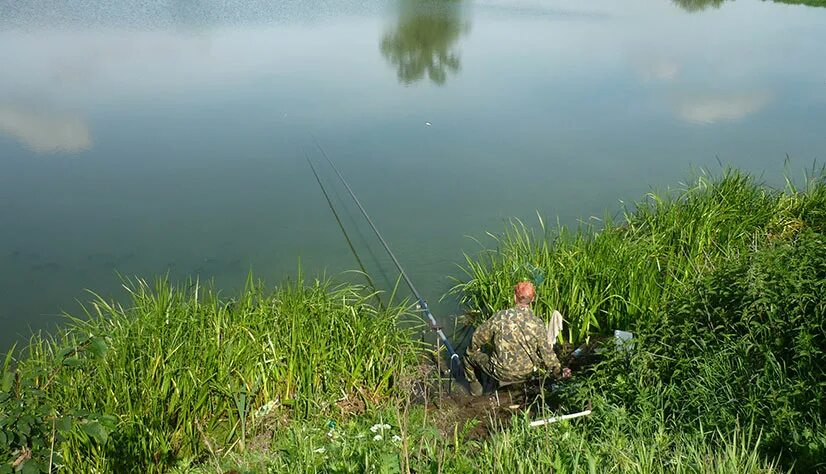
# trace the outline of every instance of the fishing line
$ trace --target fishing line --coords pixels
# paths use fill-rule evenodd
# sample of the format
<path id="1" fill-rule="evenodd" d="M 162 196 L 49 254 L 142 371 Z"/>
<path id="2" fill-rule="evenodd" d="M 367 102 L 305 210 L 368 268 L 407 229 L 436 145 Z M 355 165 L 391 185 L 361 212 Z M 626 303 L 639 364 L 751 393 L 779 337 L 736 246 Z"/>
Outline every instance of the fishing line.
<path id="1" fill-rule="evenodd" d="M 334 206 L 329 195 L 326 190 L 314 165 L 305 151 L 304 155 L 322 191 L 330 209 L 332 212 L 343 234 L 348 245 L 369 285 L 373 289 L 375 297 L 382 311 L 386 309 L 379 295 L 377 287 L 368 273 L 351 240 L 341 220 L 339 215 Z"/>
<path id="2" fill-rule="evenodd" d="M 449 356 L 451 373 L 460 381 L 464 374 L 461 360 L 441 328 L 436 321 L 428 306 L 426 301 L 418 291 L 376 226 L 344 177 L 327 154 L 319 142 L 314 139 L 315 143 L 323 157 L 327 160 L 329 164 L 345 187 L 377 237 L 380 242 L 391 258 L 397 269 L 417 300 L 419 308 L 429 320 L 432 329 L 438 336 L 447 349 Z"/>
<path id="3" fill-rule="evenodd" d="M 362 226 L 359 225 L 357 218 L 361 218 L 361 214 L 351 212 L 349 204 L 350 200 L 349 195 L 339 191 L 340 186 L 333 186 L 328 189 L 332 199 L 341 213 L 342 220 L 347 222 L 346 226 L 350 229 L 350 234 L 355 246 L 359 247 L 364 258 L 365 267 L 371 268 L 371 276 L 375 282 L 382 283 L 385 288 L 395 288 L 401 281 L 400 277 L 393 277 L 385 270 L 388 266 L 383 262 L 387 259 L 383 253 L 379 255 L 376 252 L 380 250 L 369 244 L 368 237 L 370 236 L 362 232 Z M 394 301 L 392 297 L 389 297 L 388 302 Z"/>

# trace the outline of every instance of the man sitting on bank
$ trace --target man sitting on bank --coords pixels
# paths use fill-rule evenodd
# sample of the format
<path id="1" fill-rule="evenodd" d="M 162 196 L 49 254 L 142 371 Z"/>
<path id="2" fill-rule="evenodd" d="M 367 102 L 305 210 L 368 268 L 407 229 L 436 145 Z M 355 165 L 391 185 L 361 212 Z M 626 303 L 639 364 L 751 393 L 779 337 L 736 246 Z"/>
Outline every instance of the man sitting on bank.
<path id="1" fill-rule="evenodd" d="M 476 375 L 475 369 L 483 372 L 502 383 L 512 383 L 521 382 L 533 377 L 539 369 L 545 369 L 557 377 L 569 378 L 571 373 L 569 368 L 562 369 L 553 349 L 553 342 L 548 339 L 545 325 L 533 312 L 530 307 L 535 297 L 535 288 L 531 282 L 519 282 L 514 289 L 514 307 L 499 311 L 477 328 L 472 337 L 472 341 L 466 352 L 464 359 L 466 377 L 470 385 L 470 393 L 475 396 L 483 395 L 483 388 Z M 481 351 L 484 346 L 491 348 L 488 352 Z"/>

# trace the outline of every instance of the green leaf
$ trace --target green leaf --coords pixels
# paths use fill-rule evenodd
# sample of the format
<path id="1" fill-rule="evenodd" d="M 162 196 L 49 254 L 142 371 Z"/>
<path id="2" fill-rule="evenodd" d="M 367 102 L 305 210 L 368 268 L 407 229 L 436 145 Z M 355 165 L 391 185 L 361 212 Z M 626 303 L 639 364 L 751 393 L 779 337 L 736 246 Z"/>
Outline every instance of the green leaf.
<path id="1" fill-rule="evenodd" d="M 15 376 L 14 372 L 10 371 L 5 371 L 3 375 L 2 384 L 2 392 L 10 392 L 13 385 L 14 380 Z"/>
<path id="2" fill-rule="evenodd" d="M 73 345 L 72 347 L 68 347 L 63 349 L 59 351 L 57 355 L 59 358 L 63 358 L 68 356 L 69 355 L 74 353 L 76 349 Z"/>
<path id="3" fill-rule="evenodd" d="M 401 470 L 398 456 L 393 453 L 384 453 L 381 458 L 380 472 L 388 474 L 398 474 Z"/>
<path id="4" fill-rule="evenodd" d="M 96 338 L 91 339 L 89 350 L 95 357 L 100 358 L 104 356 L 108 350 L 108 346 L 103 338 L 96 337 Z"/>
<path id="5" fill-rule="evenodd" d="M 21 435 L 27 437 L 29 436 L 31 432 L 31 428 L 29 424 L 26 422 L 21 420 L 16 424 L 17 432 Z"/>
<path id="6" fill-rule="evenodd" d="M 105 444 L 108 439 L 109 430 L 104 427 L 103 425 L 96 421 L 91 421 L 81 425 L 81 429 L 89 436 L 94 439 L 101 444 Z"/>
<path id="7" fill-rule="evenodd" d="M 11 474 L 14 472 L 9 464 L 0 464 L 0 474 Z"/>
<path id="8" fill-rule="evenodd" d="M 75 357 L 70 357 L 72 358 L 67 358 L 63 360 L 63 365 L 70 367 L 76 367 L 80 366 L 82 361 L 79 358 Z"/>
<path id="9" fill-rule="evenodd" d="M 23 465 L 22 464 L 22 469 L 18 468 L 21 474 L 40 474 L 43 470 L 39 464 L 35 461 L 30 459 L 30 460 L 25 461 Z"/>
<path id="10" fill-rule="evenodd" d="M 16 347 L 16 344 L 14 344 L 11 349 L 7 352 L 5 357 L 4 360 L 2 368 L 3 371 L 8 371 L 8 370 L 11 365 L 13 358 L 14 351 Z"/>
<path id="11" fill-rule="evenodd" d="M 106 428 L 110 430 L 114 430 L 117 426 L 118 418 L 113 416 L 105 415 L 100 417 L 98 421 Z"/>
<path id="12" fill-rule="evenodd" d="M 62 433 L 66 433 L 71 431 L 73 423 L 71 417 L 62 417 L 57 419 L 55 425 L 58 431 Z"/>

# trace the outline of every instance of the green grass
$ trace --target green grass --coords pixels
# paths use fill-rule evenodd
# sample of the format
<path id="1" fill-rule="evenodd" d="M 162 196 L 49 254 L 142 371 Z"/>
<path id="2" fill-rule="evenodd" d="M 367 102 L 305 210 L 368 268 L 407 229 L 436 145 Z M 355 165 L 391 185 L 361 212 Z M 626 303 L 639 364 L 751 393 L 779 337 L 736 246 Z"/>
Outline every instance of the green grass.
<path id="1" fill-rule="evenodd" d="M 674 431 L 692 432 L 701 424 L 706 429 L 729 432 L 745 421 L 762 430 L 760 453 L 780 459 L 784 466 L 808 472 L 826 469 L 826 433 L 823 428 L 826 417 L 826 235 L 806 228 L 792 239 L 769 242 L 750 253 L 723 263 L 668 303 L 659 318 L 641 326 L 633 352 L 615 354 L 592 371 L 589 377 L 569 387 L 570 402 L 598 397 L 609 405 L 629 412 L 634 418 L 647 419 L 658 413 Z"/>
<path id="2" fill-rule="evenodd" d="M 495 248 L 466 259 L 466 278 L 453 289 L 471 310 L 483 315 L 511 304 L 513 283 L 530 277 L 539 281 L 536 308 L 543 315 L 559 308 L 567 318 L 566 340 L 577 343 L 615 329 L 633 329 L 637 336 L 634 351 L 616 353 L 582 377 L 576 378 L 556 394 L 564 406 L 583 406 L 588 400 L 606 412 L 626 413 L 630 426 L 616 428 L 598 419 L 592 422 L 588 443 L 599 446 L 617 430 L 636 444 L 634 433 L 646 433 L 646 426 L 662 426 L 669 433 L 690 438 L 709 431 L 728 437 L 744 424 L 761 431 L 752 448 L 763 460 L 775 458 L 781 467 L 807 473 L 826 469 L 826 436 L 822 427 L 826 416 L 826 217 L 826 181 L 822 172 L 809 179 L 801 190 L 788 181 L 785 190 L 766 188 L 740 172 L 729 170 L 716 178 L 700 177 L 690 185 L 666 194 L 651 194 L 625 211 L 621 224 L 606 220 L 601 228 L 585 224 L 575 231 L 547 229 L 541 221 L 537 232 L 517 220 L 503 235 L 494 236 Z M 636 453 L 651 449 L 642 443 Z"/>
<path id="3" fill-rule="evenodd" d="M 578 342 L 617 328 L 632 328 L 636 335 L 633 351 L 608 352 L 603 362 L 563 384 L 539 410 L 545 415 L 550 405 L 563 414 L 592 404 L 592 416 L 532 429 L 527 414 L 518 415 L 483 439 L 470 436 L 477 421 L 462 422 L 448 403 L 434 410 L 413 403 L 410 382 L 421 356 L 404 304 L 376 309 L 366 288 L 320 281 L 287 283 L 270 292 L 251 282 L 237 297 L 225 298 L 197 283 L 177 288 L 162 279 L 153 285 L 140 280 L 126 284 L 132 301 L 122 306 L 97 298 L 82 319 L 72 319 L 55 338 L 34 337 L 17 362 L 4 358 L 0 408 L 0 435 L 7 444 L 32 448 L 33 460 L 43 472 L 52 460 L 68 472 L 387 472 L 502 472 L 737 473 L 814 472 L 826 470 L 826 223 L 826 184 L 823 173 L 809 179 L 801 190 L 789 182 L 783 191 L 766 187 L 732 169 L 717 177 L 703 176 L 675 191 L 649 195 L 623 212 L 622 218 L 570 229 L 531 228 L 518 221 L 493 241 L 496 247 L 466 258 L 467 277 L 453 291 L 480 316 L 510 305 L 513 284 L 528 277 L 539 281 L 537 308 L 542 315 L 559 308 L 567 318 L 566 341 Z M 0 446 L 0 462 L 10 463 L 26 451 Z"/>
<path id="4" fill-rule="evenodd" d="M 90 304 L 85 319 L 72 319 L 63 333 L 51 341 L 35 337 L 18 367 L 23 374 L 59 363 L 61 351 L 89 335 L 104 339 L 109 349 L 102 361 L 80 360 L 82 366 L 62 369 L 48 387 L 48 397 L 59 412 L 78 409 L 115 416 L 118 423 L 104 446 L 85 436 L 70 437 L 60 448 L 65 467 L 72 472 L 94 468 L 106 471 L 162 471 L 180 458 L 204 459 L 234 450 L 244 451 L 246 442 L 261 428 L 256 412 L 267 406 L 268 419 L 286 423 L 293 419 L 346 414 L 353 406 L 380 402 L 393 394 L 395 385 L 417 356 L 410 330 L 402 329 L 398 322 L 407 315 L 399 304 L 380 311 L 368 303 L 369 296 L 362 288 L 351 286 L 332 287 L 329 282 L 291 283 L 269 292 L 251 283 L 237 298 L 225 299 L 198 284 L 177 288 L 162 280 L 151 286 L 140 279 L 127 286 L 132 301 L 125 307 L 99 299 Z"/>
<path id="5" fill-rule="evenodd" d="M 737 428 L 729 434 L 669 432 L 663 423 L 642 427 L 632 425 L 632 419 L 622 413 L 598 410 L 595 414 L 599 421 L 588 420 L 531 428 L 527 417 L 517 416 L 486 440 L 474 440 L 467 435 L 474 424 L 446 426 L 437 430 L 420 407 L 407 412 L 400 409 L 377 412 L 341 425 L 332 430 L 321 424 L 295 424 L 275 435 L 271 452 L 229 456 L 216 466 L 194 466 L 181 464 L 175 472 L 223 472 L 234 469 L 241 472 L 298 473 L 321 472 L 373 472 L 377 473 L 416 472 L 472 473 L 483 472 L 510 473 L 600 473 L 604 472 L 629 473 L 782 473 L 774 461 L 766 459 L 757 450 L 761 435 L 754 430 Z M 378 425 L 385 425 L 384 429 L 372 431 Z"/>
<path id="6" fill-rule="evenodd" d="M 821 176 L 813 177 L 801 191 L 789 183 L 784 191 L 770 189 L 733 170 L 718 178 L 700 177 L 695 183 L 663 196 L 651 194 L 624 213 L 624 223 L 551 232 L 542 225 L 536 234 L 519 222 L 495 241 L 498 248 L 483 252 L 479 261 L 468 256 L 469 279 L 455 287 L 474 307 L 487 313 L 510 304 L 512 285 L 520 278 L 544 276 L 538 304 L 545 314 L 552 308 L 563 308 L 573 326 L 582 321 L 586 326 L 572 329 L 566 336 L 578 341 L 616 326 L 635 328 L 637 338 L 633 352 L 612 352 L 600 365 L 562 385 L 550 400 L 564 414 L 592 403 L 592 416 L 543 428 L 529 428 L 527 416 L 518 416 L 484 440 L 469 438 L 473 421 L 466 425 L 438 422 L 443 413 L 390 405 L 330 430 L 325 424 L 296 424 L 273 436 L 270 453 L 226 458 L 222 468 L 254 472 L 599 472 L 643 473 L 658 472 L 725 473 L 815 472 L 826 468 L 826 437 L 822 433 L 826 376 L 826 187 Z M 382 440 L 374 440 L 369 428 L 374 422 L 391 425 Z M 200 466 L 200 471 L 215 472 L 217 468 Z"/>
<path id="7" fill-rule="evenodd" d="M 583 342 L 592 335 L 634 327 L 636 323 L 655 317 L 666 301 L 678 294 L 699 275 L 712 269 L 720 262 L 750 250 L 755 241 L 792 235 L 805 225 L 823 227 L 826 186 L 821 178 L 811 180 L 804 191 L 799 191 L 790 184 L 785 192 L 766 188 L 747 175 L 729 169 L 719 178 L 700 177 L 690 184 L 666 193 L 650 193 L 642 200 L 627 208 L 620 222 L 607 217 L 599 224 L 583 224 L 574 230 L 563 227 L 548 228 L 540 218 L 537 230 L 516 219 L 505 233 L 492 236 L 495 248 L 482 250 L 478 255 L 466 255 L 465 276 L 452 290 L 470 311 L 484 317 L 511 304 L 513 284 L 521 280 L 534 279 L 538 284 L 535 311 L 548 317 L 554 309 L 560 310 L 566 319 L 565 340 L 575 343 Z"/>

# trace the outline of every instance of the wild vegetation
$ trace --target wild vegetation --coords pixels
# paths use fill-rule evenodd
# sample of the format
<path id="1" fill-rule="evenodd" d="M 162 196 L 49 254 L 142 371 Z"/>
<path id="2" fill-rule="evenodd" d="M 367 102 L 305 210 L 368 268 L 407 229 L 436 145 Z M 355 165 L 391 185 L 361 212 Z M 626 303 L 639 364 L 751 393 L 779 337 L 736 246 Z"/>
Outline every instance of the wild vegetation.
<path id="1" fill-rule="evenodd" d="M 96 298 L 83 319 L 75 319 L 55 338 L 36 337 L 18 359 L 5 358 L 0 432 L 9 447 L 0 447 L 0 461 L 34 473 L 55 466 L 72 471 L 275 472 L 652 472 L 731 473 L 816 472 L 826 470 L 826 224 L 826 181 L 822 172 L 810 178 L 803 188 L 772 189 L 735 170 L 716 177 L 703 176 L 675 191 L 649 195 L 623 212 L 622 217 L 570 230 L 539 225 L 535 231 L 519 221 L 493 241 L 496 246 L 466 260 L 467 275 L 453 290 L 478 317 L 509 304 L 514 281 L 533 278 L 539 286 L 538 313 L 561 308 L 568 321 L 565 342 L 595 342 L 617 327 L 635 331 L 633 348 L 603 344 L 602 361 L 562 383 L 529 412 L 515 411 L 513 418 L 480 419 L 461 415 L 462 406 L 422 397 L 421 348 L 410 324 L 397 324 L 410 316 L 402 303 L 376 309 L 366 288 L 320 281 L 288 283 L 269 293 L 253 282 L 237 297 L 225 298 L 197 284 L 177 288 L 162 280 L 152 286 L 140 280 L 128 284 L 132 302 L 123 306 Z M 578 411 L 588 406 L 591 416 L 532 429 L 531 417 Z M 489 426 L 482 436 L 475 428 L 484 421 Z"/>
<path id="2" fill-rule="evenodd" d="M 567 339 L 578 343 L 616 328 L 633 330 L 637 335 L 633 351 L 618 351 L 557 394 L 563 405 L 580 406 L 588 399 L 605 411 L 625 413 L 635 426 L 663 426 L 667 433 L 695 434 L 709 431 L 728 435 L 747 425 L 760 433 L 757 447 L 762 456 L 803 472 L 826 468 L 826 436 L 822 427 L 826 411 L 826 202 L 826 183 L 822 172 L 809 179 L 801 191 L 788 181 L 786 191 L 770 189 L 731 169 L 718 178 L 699 177 L 693 184 L 663 195 L 651 194 L 625 211 L 621 225 L 607 218 L 602 228 L 587 224 L 572 232 L 562 228 L 551 231 L 541 224 L 537 234 L 518 221 L 502 236 L 495 237 L 497 247 L 467 261 L 467 279 L 453 289 L 480 315 L 509 303 L 513 281 L 533 278 L 539 285 L 537 311 L 548 316 L 553 308 L 561 309 L 568 322 Z M 604 435 L 589 440 L 600 444 Z"/>
<path id="3" fill-rule="evenodd" d="M 453 291 L 478 319 L 511 303 L 513 281 L 533 280 L 539 290 L 535 311 L 549 316 L 554 308 L 565 314 L 567 325 L 565 340 L 574 343 L 586 342 L 593 334 L 606 334 L 615 329 L 632 329 L 637 323 L 656 319 L 666 303 L 686 291 L 686 286 L 721 263 L 753 250 L 763 242 L 792 238 L 806 225 L 820 232 L 824 229 L 823 209 L 826 204 L 826 189 L 821 178 L 810 180 L 808 190 L 798 191 L 790 182 L 788 192 L 769 189 L 756 183 L 753 178 L 735 171 L 728 171 L 719 178 L 701 176 L 692 183 L 666 193 L 650 193 L 642 200 L 626 208 L 619 223 L 609 216 L 598 224 L 586 223 L 575 229 L 547 227 L 541 219 L 536 230 L 517 220 L 503 235 L 493 236 L 495 247 L 466 257 L 465 271 L 467 278 L 456 285 Z"/>
<path id="4" fill-rule="evenodd" d="M 474 423 L 453 425 L 447 432 L 419 406 L 407 413 L 389 410 L 372 413 L 331 429 L 325 425 L 294 425 L 276 435 L 271 452 L 229 456 L 223 468 L 242 472 L 295 473 L 313 472 L 382 473 L 415 472 L 475 473 L 482 472 L 513 473 L 594 473 L 599 472 L 650 473 L 657 472 L 696 473 L 765 474 L 782 472 L 774 461 L 765 459 L 755 448 L 760 436 L 756 430 L 738 429 L 727 435 L 714 432 L 685 434 L 669 432 L 664 425 L 633 425 L 627 415 L 606 410 L 600 412 L 601 420 L 595 427 L 592 422 L 563 423 L 538 429 L 530 427 L 528 416 L 517 415 L 488 439 L 475 439 L 469 435 Z M 216 472 L 212 466 L 202 466 L 193 472 Z M 178 472 L 192 472 L 190 467 L 180 467 Z"/>
<path id="5" fill-rule="evenodd" d="M 823 428 L 826 415 L 826 250 L 826 235 L 807 228 L 790 240 L 771 241 L 764 247 L 721 264 L 668 303 L 658 318 L 641 322 L 633 351 L 616 353 L 593 369 L 589 375 L 567 388 L 572 399 L 600 399 L 606 409 L 622 410 L 641 421 L 659 416 L 670 429 L 690 434 L 702 430 L 731 434 L 744 424 L 760 431 L 760 452 L 804 473 L 826 468 L 826 432 Z"/>
<path id="6" fill-rule="evenodd" d="M 162 279 L 153 286 L 140 279 L 127 286 L 132 300 L 126 307 L 99 298 L 90 304 L 85 319 L 72 319 L 65 330 L 52 340 L 36 337 L 13 369 L 6 363 L 8 377 L 26 380 L 40 396 L 39 405 L 49 408 L 31 420 L 33 430 L 38 420 L 46 441 L 34 444 L 8 428 L 8 420 L 0 424 L 11 448 L 0 448 L 3 462 L 21 454 L 23 448 L 35 450 L 33 463 L 44 469 L 47 461 L 71 471 L 162 471 L 182 459 L 199 460 L 234 449 L 243 451 L 254 433 L 259 431 L 258 421 L 265 419 L 285 421 L 321 415 L 330 416 L 348 412 L 352 407 L 383 400 L 414 360 L 416 344 L 407 325 L 398 324 L 406 314 L 403 305 L 378 310 L 368 303 L 369 295 L 359 287 L 349 285 L 334 287 L 327 281 L 287 283 L 270 293 L 251 281 L 245 291 L 235 298 L 221 299 L 215 291 L 196 284 L 177 288 Z M 52 424 L 77 410 L 106 415 L 106 424 L 83 415 L 62 422 L 75 425 L 77 436 L 67 436 L 53 446 Z M 91 334 L 103 357 L 67 358 L 63 357 L 83 345 Z M 19 401 L 25 398 L 18 387 L 2 387 Z"/>

